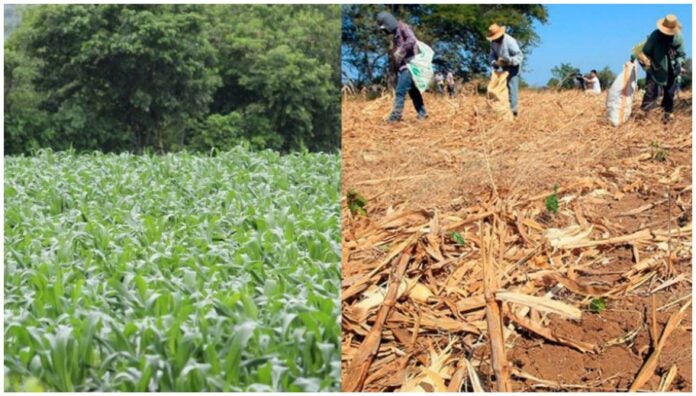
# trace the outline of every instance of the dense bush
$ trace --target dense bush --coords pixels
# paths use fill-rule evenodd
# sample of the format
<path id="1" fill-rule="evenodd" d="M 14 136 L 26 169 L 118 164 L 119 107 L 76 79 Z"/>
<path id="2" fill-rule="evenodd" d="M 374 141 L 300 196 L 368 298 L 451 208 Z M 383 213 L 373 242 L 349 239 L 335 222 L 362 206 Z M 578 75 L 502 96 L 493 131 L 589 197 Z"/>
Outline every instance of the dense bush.
<path id="1" fill-rule="evenodd" d="M 5 43 L 5 153 L 22 153 L 38 147 L 61 149 L 72 147 L 78 150 L 129 151 L 195 149 L 228 148 L 238 144 L 287 151 L 302 149 L 331 151 L 340 148 L 340 103 L 339 86 L 340 10 L 338 6 L 240 5 L 45 5 L 22 8 L 22 21 Z"/>

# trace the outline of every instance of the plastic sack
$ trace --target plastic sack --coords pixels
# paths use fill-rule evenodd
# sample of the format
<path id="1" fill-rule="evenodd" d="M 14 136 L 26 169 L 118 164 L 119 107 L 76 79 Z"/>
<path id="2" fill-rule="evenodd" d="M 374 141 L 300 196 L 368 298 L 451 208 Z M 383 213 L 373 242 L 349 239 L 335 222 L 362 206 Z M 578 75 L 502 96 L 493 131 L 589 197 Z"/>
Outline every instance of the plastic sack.
<path id="1" fill-rule="evenodd" d="M 433 72 L 432 61 L 434 53 L 432 49 L 425 43 L 418 41 L 417 43 L 418 49 L 418 53 L 407 63 L 407 67 L 411 74 L 414 83 L 421 93 L 427 89 L 433 77 Z"/>
<path id="2" fill-rule="evenodd" d="M 512 120 L 514 118 L 510 107 L 509 98 L 509 93 L 507 85 L 507 81 L 509 73 L 506 71 L 494 71 L 491 75 L 491 79 L 487 87 L 487 93 L 489 101 L 496 113 L 504 119 Z"/>
<path id="3" fill-rule="evenodd" d="M 627 121 L 630 117 L 632 109 L 633 98 L 634 94 L 637 89 L 637 81 L 638 77 L 637 62 L 626 62 L 621 73 L 617 77 L 609 88 L 607 96 L 606 106 L 608 117 L 613 126 L 617 127 Z"/>

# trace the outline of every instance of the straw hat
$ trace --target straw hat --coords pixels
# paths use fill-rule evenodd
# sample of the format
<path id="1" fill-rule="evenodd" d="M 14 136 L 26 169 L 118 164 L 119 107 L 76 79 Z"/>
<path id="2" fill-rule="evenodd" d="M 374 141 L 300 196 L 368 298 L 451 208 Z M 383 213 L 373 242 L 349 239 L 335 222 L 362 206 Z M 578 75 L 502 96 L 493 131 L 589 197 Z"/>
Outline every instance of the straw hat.
<path id="1" fill-rule="evenodd" d="M 664 34 L 669 36 L 673 36 L 681 31 L 681 25 L 678 21 L 676 15 L 670 14 L 664 18 L 657 20 L 657 26 L 658 30 Z"/>
<path id="2" fill-rule="evenodd" d="M 495 23 L 488 27 L 488 31 L 486 37 L 488 41 L 493 41 L 499 38 L 504 34 L 506 30 L 506 26 L 501 26 Z"/>

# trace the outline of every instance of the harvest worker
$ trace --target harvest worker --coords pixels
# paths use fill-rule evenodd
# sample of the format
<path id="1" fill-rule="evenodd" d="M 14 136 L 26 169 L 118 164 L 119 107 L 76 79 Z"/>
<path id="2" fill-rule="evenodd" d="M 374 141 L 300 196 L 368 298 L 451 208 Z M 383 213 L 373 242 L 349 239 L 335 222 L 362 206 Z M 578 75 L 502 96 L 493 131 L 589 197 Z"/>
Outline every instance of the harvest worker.
<path id="1" fill-rule="evenodd" d="M 590 74 L 590 78 L 583 77 L 584 80 L 588 85 L 584 93 L 595 95 L 601 94 L 601 87 L 599 79 L 597 75 L 597 71 L 593 69 Z"/>
<path id="2" fill-rule="evenodd" d="M 511 36 L 505 33 L 506 27 L 494 23 L 488 27 L 487 40 L 491 42 L 491 47 L 489 55 L 489 62 L 494 69 L 499 68 L 509 73 L 507 80 L 507 86 L 509 93 L 509 97 L 510 105 L 513 115 L 517 116 L 518 110 L 519 72 L 523 57 L 523 55 L 516 40 Z"/>
<path id="3" fill-rule="evenodd" d="M 673 118 L 672 114 L 675 94 L 677 86 L 677 78 L 680 74 L 686 57 L 681 30 L 681 25 L 675 16 L 671 14 L 657 21 L 657 28 L 648 37 L 641 51 L 638 55 L 638 59 L 646 71 L 646 86 L 641 109 L 645 113 L 652 109 L 661 93 L 663 94 L 661 105 L 665 112 L 665 122 Z"/>
<path id="4" fill-rule="evenodd" d="M 447 85 L 448 91 L 450 97 L 454 97 L 455 95 L 455 83 L 453 73 L 450 71 L 448 71 L 446 78 Z"/>
<path id="5" fill-rule="evenodd" d="M 391 55 L 398 71 L 397 74 L 396 95 L 391 114 L 388 120 L 389 123 L 394 123 L 401 120 L 406 94 L 408 93 L 412 100 L 417 113 L 417 118 L 420 120 L 427 118 L 427 114 L 421 93 L 413 82 L 412 77 L 407 67 L 407 63 L 417 54 L 417 39 L 411 27 L 402 21 L 398 21 L 391 13 L 383 11 L 377 14 L 377 22 L 381 31 L 392 36 L 392 46 Z"/>
<path id="6" fill-rule="evenodd" d="M 444 94 L 444 77 L 441 72 L 437 72 L 435 75 L 436 89 L 439 95 L 440 94 Z"/>

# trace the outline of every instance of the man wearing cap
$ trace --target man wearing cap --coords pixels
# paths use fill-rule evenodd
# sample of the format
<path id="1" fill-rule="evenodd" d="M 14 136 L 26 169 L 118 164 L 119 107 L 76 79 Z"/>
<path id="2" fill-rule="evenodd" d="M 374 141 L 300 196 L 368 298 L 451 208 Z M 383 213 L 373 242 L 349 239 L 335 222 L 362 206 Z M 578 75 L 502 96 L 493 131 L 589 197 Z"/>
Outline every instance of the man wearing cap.
<path id="1" fill-rule="evenodd" d="M 670 14 L 658 20 L 656 28 L 648 37 L 638 58 L 646 71 L 646 89 L 641 106 L 641 110 L 646 113 L 654 107 L 662 90 L 663 96 L 661 105 L 665 112 L 665 120 L 671 120 L 678 77 L 684 64 L 686 54 L 681 33 L 681 26 L 676 17 Z"/>
<path id="2" fill-rule="evenodd" d="M 417 53 L 417 40 L 413 31 L 409 25 L 401 21 L 397 21 L 391 13 L 382 11 L 377 16 L 377 22 L 381 31 L 393 35 L 392 57 L 398 71 L 397 74 L 396 95 L 392 111 L 390 116 L 388 122 L 393 123 L 401 120 L 406 94 L 408 93 L 412 100 L 417 113 L 417 118 L 421 120 L 427 118 L 427 114 L 421 93 L 413 82 L 407 64 Z"/>
<path id="3" fill-rule="evenodd" d="M 523 59 L 523 55 L 516 40 L 511 36 L 505 33 L 506 27 L 494 23 L 488 27 L 487 40 L 491 42 L 491 47 L 489 55 L 489 63 L 495 69 L 501 68 L 503 70 L 508 72 L 507 85 L 509 93 L 510 104 L 513 115 L 517 116 L 518 112 L 519 71 Z"/>

